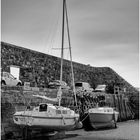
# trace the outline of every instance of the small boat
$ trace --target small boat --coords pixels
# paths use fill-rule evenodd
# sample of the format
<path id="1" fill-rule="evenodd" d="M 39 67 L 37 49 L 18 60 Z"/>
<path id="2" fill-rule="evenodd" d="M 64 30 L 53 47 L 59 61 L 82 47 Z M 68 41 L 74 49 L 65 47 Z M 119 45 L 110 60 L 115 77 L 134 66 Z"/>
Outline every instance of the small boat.
<path id="1" fill-rule="evenodd" d="M 77 114 L 72 110 L 68 108 L 60 106 L 56 106 L 52 104 L 42 103 L 40 105 L 34 108 L 32 109 L 34 110 L 29 110 L 17 112 L 14 115 L 14 119 L 13 119 L 15 124 L 22 126 L 27 126 L 31 128 L 32 129 L 44 129 L 50 131 L 59 131 L 72 129 L 76 126 L 76 122 L 78 122 L 79 116 L 79 114 Z"/>
<path id="2" fill-rule="evenodd" d="M 119 112 L 115 111 L 112 107 L 95 107 L 97 108 L 93 108 L 89 109 L 87 114 L 86 115 L 88 116 L 87 119 L 84 120 L 83 124 L 85 127 L 85 129 L 95 129 L 109 127 L 115 126 L 113 127 L 117 128 L 117 123 Z"/>

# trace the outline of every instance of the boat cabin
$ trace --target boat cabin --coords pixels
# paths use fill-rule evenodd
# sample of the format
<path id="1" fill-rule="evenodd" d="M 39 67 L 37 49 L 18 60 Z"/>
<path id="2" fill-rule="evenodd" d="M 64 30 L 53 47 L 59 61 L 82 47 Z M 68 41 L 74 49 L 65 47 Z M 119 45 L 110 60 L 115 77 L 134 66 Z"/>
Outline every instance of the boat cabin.
<path id="1" fill-rule="evenodd" d="M 58 106 L 55 106 L 51 104 L 44 103 L 40 103 L 42 104 L 39 104 L 39 106 L 34 108 L 33 110 L 35 111 L 42 112 L 47 112 L 52 113 L 57 115 L 60 114 L 67 115 L 72 113 L 71 110 L 64 107 L 59 108 L 61 107 Z"/>

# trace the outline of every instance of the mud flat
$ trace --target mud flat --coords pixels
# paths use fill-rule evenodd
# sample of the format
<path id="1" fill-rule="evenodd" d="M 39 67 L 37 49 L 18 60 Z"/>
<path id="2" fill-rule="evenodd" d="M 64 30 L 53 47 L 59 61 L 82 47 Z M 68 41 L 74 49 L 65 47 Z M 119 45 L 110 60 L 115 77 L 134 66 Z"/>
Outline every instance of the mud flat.
<path id="1" fill-rule="evenodd" d="M 130 120 L 132 121 L 120 122 L 118 124 L 118 128 L 116 129 L 111 129 L 113 128 L 107 129 L 101 129 L 94 131 L 96 130 L 90 131 L 84 131 L 84 129 L 77 130 L 73 131 L 67 131 L 65 134 L 65 138 L 62 140 L 139 140 L 139 121 L 137 120 Z"/>

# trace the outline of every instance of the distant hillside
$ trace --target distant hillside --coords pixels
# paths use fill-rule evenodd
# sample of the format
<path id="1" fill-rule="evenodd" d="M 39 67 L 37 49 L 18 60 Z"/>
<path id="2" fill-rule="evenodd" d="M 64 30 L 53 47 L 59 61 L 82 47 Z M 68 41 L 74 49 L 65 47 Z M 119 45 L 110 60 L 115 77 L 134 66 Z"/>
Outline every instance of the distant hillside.
<path id="1" fill-rule="evenodd" d="M 1 61 L 2 71 L 6 71 L 9 72 L 10 70 L 10 65 L 14 65 L 19 67 L 20 69 L 20 79 L 25 82 L 26 81 L 30 82 L 33 87 L 36 82 L 39 87 L 47 87 L 49 81 L 53 79 L 59 79 L 60 71 L 60 58 L 28 49 L 18 46 L 3 42 L 1 42 Z M 98 84 L 106 84 L 108 88 L 108 92 L 113 93 L 113 87 L 117 85 L 118 86 L 119 86 L 121 90 L 126 89 L 126 94 L 137 94 L 138 90 L 135 88 L 119 75 L 115 72 L 115 71 L 108 67 L 92 67 L 89 65 L 85 65 L 78 63 L 74 62 L 74 69 L 75 81 L 82 81 L 89 82 L 94 89 Z M 63 80 L 67 82 L 70 86 L 71 84 L 71 74 L 70 76 L 71 71 L 70 67 L 70 63 L 67 59 L 64 62 L 63 72 L 64 70 Z"/>

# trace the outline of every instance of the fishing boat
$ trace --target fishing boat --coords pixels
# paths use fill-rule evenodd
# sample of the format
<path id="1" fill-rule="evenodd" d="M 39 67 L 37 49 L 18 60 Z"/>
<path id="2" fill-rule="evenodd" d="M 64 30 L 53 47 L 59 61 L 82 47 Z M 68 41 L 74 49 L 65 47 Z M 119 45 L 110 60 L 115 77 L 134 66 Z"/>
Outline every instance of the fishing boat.
<path id="1" fill-rule="evenodd" d="M 87 117 L 84 121 L 83 124 L 86 130 L 87 129 L 95 129 L 109 127 L 115 126 L 113 127 L 117 128 L 117 123 L 119 112 L 115 111 L 114 108 L 110 107 L 94 107 L 96 108 L 92 108 L 88 110 L 88 113 L 86 113 Z"/>
<path id="2" fill-rule="evenodd" d="M 75 127 L 77 124 L 79 118 L 79 114 L 75 113 L 75 111 L 74 111 L 69 108 L 68 108 L 61 106 L 61 101 L 62 89 L 61 84 L 60 86 L 57 93 L 57 97 L 55 98 L 50 98 L 45 96 L 37 95 L 32 95 L 38 98 L 41 98 L 52 101 L 55 103 L 57 102 L 58 104 L 58 106 L 54 105 L 55 104 L 41 103 L 39 106 L 35 107 L 31 110 L 28 108 L 27 110 L 23 111 L 16 112 L 13 117 L 14 123 L 18 125 L 27 127 L 33 129 L 44 129 L 48 131 L 55 131 L 68 130 Z M 62 40 L 61 57 L 61 61 L 60 78 L 60 82 L 62 82 L 62 77 L 63 73 L 62 68 L 63 70 L 63 52 L 64 46 L 63 48 L 64 40 L 64 20 L 66 16 L 67 29 L 68 35 L 69 37 L 68 22 L 67 11 L 66 4 L 66 0 L 63 0 L 63 16 L 62 25 L 63 23 L 62 30 Z M 71 61 L 72 77 L 73 86 L 73 90 L 75 97 L 75 101 L 77 105 L 76 95 L 75 92 L 74 79 L 73 70 L 72 59 L 70 41 L 70 37 L 69 40 L 70 57 Z"/>

